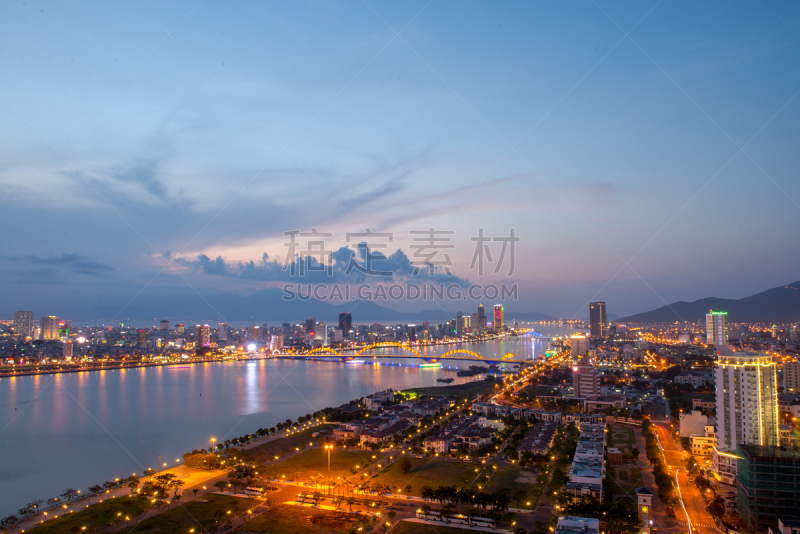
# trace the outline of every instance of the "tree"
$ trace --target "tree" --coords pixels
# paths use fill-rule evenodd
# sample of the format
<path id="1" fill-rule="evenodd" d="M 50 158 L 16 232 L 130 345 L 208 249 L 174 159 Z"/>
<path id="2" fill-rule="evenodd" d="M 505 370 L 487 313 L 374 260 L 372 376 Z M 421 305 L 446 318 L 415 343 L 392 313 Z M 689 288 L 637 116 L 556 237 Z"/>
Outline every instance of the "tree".
<path id="1" fill-rule="evenodd" d="M 389 520 L 391 525 L 392 523 L 393 525 L 393 521 L 396 515 L 396 511 L 392 510 L 387 513 L 387 517 Z"/>
<path id="2" fill-rule="evenodd" d="M 401 460 L 400 459 L 399 467 L 401 471 L 405 474 L 409 472 L 412 469 L 413 465 L 409 457 L 405 455 L 404 454 Z"/>
<path id="3" fill-rule="evenodd" d="M 67 502 L 70 502 L 79 495 L 79 491 L 76 489 L 72 488 L 68 488 L 64 490 L 64 492 L 60 496 L 67 500 Z"/>
<path id="4" fill-rule="evenodd" d="M 347 497 L 345 501 L 348 506 L 350 511 L 352 512 L 352 507 L 355 503 L 355 498 L 353 497 Z"/>
<path id="5" fill-rule="evenodd" d="M 717 496 L 709 503 L 708 508 L 709 513 L 714 517 L 718 519 L 722 518 L 725 513 L 725 505 L 724 501 L 721 497 Z"/>

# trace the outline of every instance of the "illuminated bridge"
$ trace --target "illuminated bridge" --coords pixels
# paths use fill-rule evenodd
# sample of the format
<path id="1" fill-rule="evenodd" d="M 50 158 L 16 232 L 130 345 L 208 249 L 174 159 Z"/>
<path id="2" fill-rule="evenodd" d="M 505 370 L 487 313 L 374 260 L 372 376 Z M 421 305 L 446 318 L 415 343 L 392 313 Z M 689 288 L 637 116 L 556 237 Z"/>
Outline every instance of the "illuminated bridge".
<path id="1" fill-rule="evenodd" d="M 523 358 L 517 359 L 515 354 L 510 352 L 498 357 L 487 357 L 466 349 L 455 349 L 439 354 L 423 354 L 411 346 L 406 344 L 393 342 L 382 342 L 368 345 L 359 349 L 349 349 L 341 351 L 328 347 L 320 347 L 304 353 L 294 352 L 294 351 L 276 354 L 272 357 L 285 358 L 302 358 L 307 357 L 329 359 L 336 359 L 347 361 L 362 358 L 396 359 L 400 358 L 421 359 L 431 362 L 436 362 L 440 360 L 459 360 L 478 361 L 487 363 L 498 362 L 525 362 Z M 376 352 L 380 349 L 398 349 L 398 353 Z"/>

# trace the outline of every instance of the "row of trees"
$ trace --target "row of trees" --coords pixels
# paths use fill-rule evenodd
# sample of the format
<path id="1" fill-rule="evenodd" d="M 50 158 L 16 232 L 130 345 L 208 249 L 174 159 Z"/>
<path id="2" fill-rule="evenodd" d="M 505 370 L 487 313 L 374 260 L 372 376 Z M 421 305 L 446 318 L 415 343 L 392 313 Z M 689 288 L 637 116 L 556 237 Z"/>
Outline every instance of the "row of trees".
<path id="1" fill-rule="evenodd" d="M 671 477 L 667 471 L 662 458 L 662 453 L 656 439 L 652 424 L 649 420 L 643 420 L 642 429 L 646 442 L 646 455 L 652 467 L 658 489 L 658 495 L 662 502 L 670 506 L 676 504 L 676 499 L 674 485 Z"/>

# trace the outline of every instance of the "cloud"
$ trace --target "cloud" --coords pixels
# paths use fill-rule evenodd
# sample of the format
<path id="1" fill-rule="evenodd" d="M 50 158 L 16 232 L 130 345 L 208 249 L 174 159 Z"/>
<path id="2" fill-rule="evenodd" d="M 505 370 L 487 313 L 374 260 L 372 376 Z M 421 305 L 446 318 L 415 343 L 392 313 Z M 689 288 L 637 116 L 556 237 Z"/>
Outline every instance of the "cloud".
<path id="1" fill-rule="evenodd" d="M 14 262 L 22 265 L 42 267 L 54 267 L 63 269 L 75 273 L 95 276 L 99 276 L 116 271 L 112 267 L 87 256 L 73 253 L 63 253 L 59 256 L 41 257 L 31 254 L 25 254 L 7 257 L 7 259 Z"/>
<path id="2" fill-rule="evenodd" d="M 442 284 L 456 284 L 463 287 L 471 285 L 469 280 L 447 273 L 443 266 L 433 264 L 442 259 L 441 254 L 434 257 L 434 262 L 413 261 L 400 249 L 388 256 L 364 243 L 359 243 L 354 250 L 345 246 L 330 252 L 330 262 L 326 258 L 322 264 L 319 257 L 295 257 L 286 264 L 285 260 L 271 259 L 264 253 L 260 261 L 238 262 L 229 263 L 219 255 L 215 260 L 202 253 L 193 259 L 177 257 L 174 262 L 209 275 L 274 282 L 334 283 L 357 284 L 370 282 L 378 284 L 414 281 Z"/>

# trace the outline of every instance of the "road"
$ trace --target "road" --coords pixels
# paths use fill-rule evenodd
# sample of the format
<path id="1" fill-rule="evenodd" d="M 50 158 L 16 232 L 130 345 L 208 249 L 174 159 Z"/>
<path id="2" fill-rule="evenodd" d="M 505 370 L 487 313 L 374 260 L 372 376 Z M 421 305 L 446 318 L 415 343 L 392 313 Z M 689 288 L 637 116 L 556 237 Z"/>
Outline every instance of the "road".
<path id="1" fill-rule="evenodd" d="M 680 499 L 682 504 L 674 508 L 679 521 L 685 524 L 688 517 L 688 528 L 692 534 L 720 534 L 720 530 L 715 525 L 713 518 L 708 512 L 699 490 L 694 484 L 689 481 L 689 477 L 686 472 L 684 458 L 689 455 L 680 447 L 667 429 L 665 425 L 653 425 L 667 465 L 670 466 L 669 473 L 675 479 Z"/>

